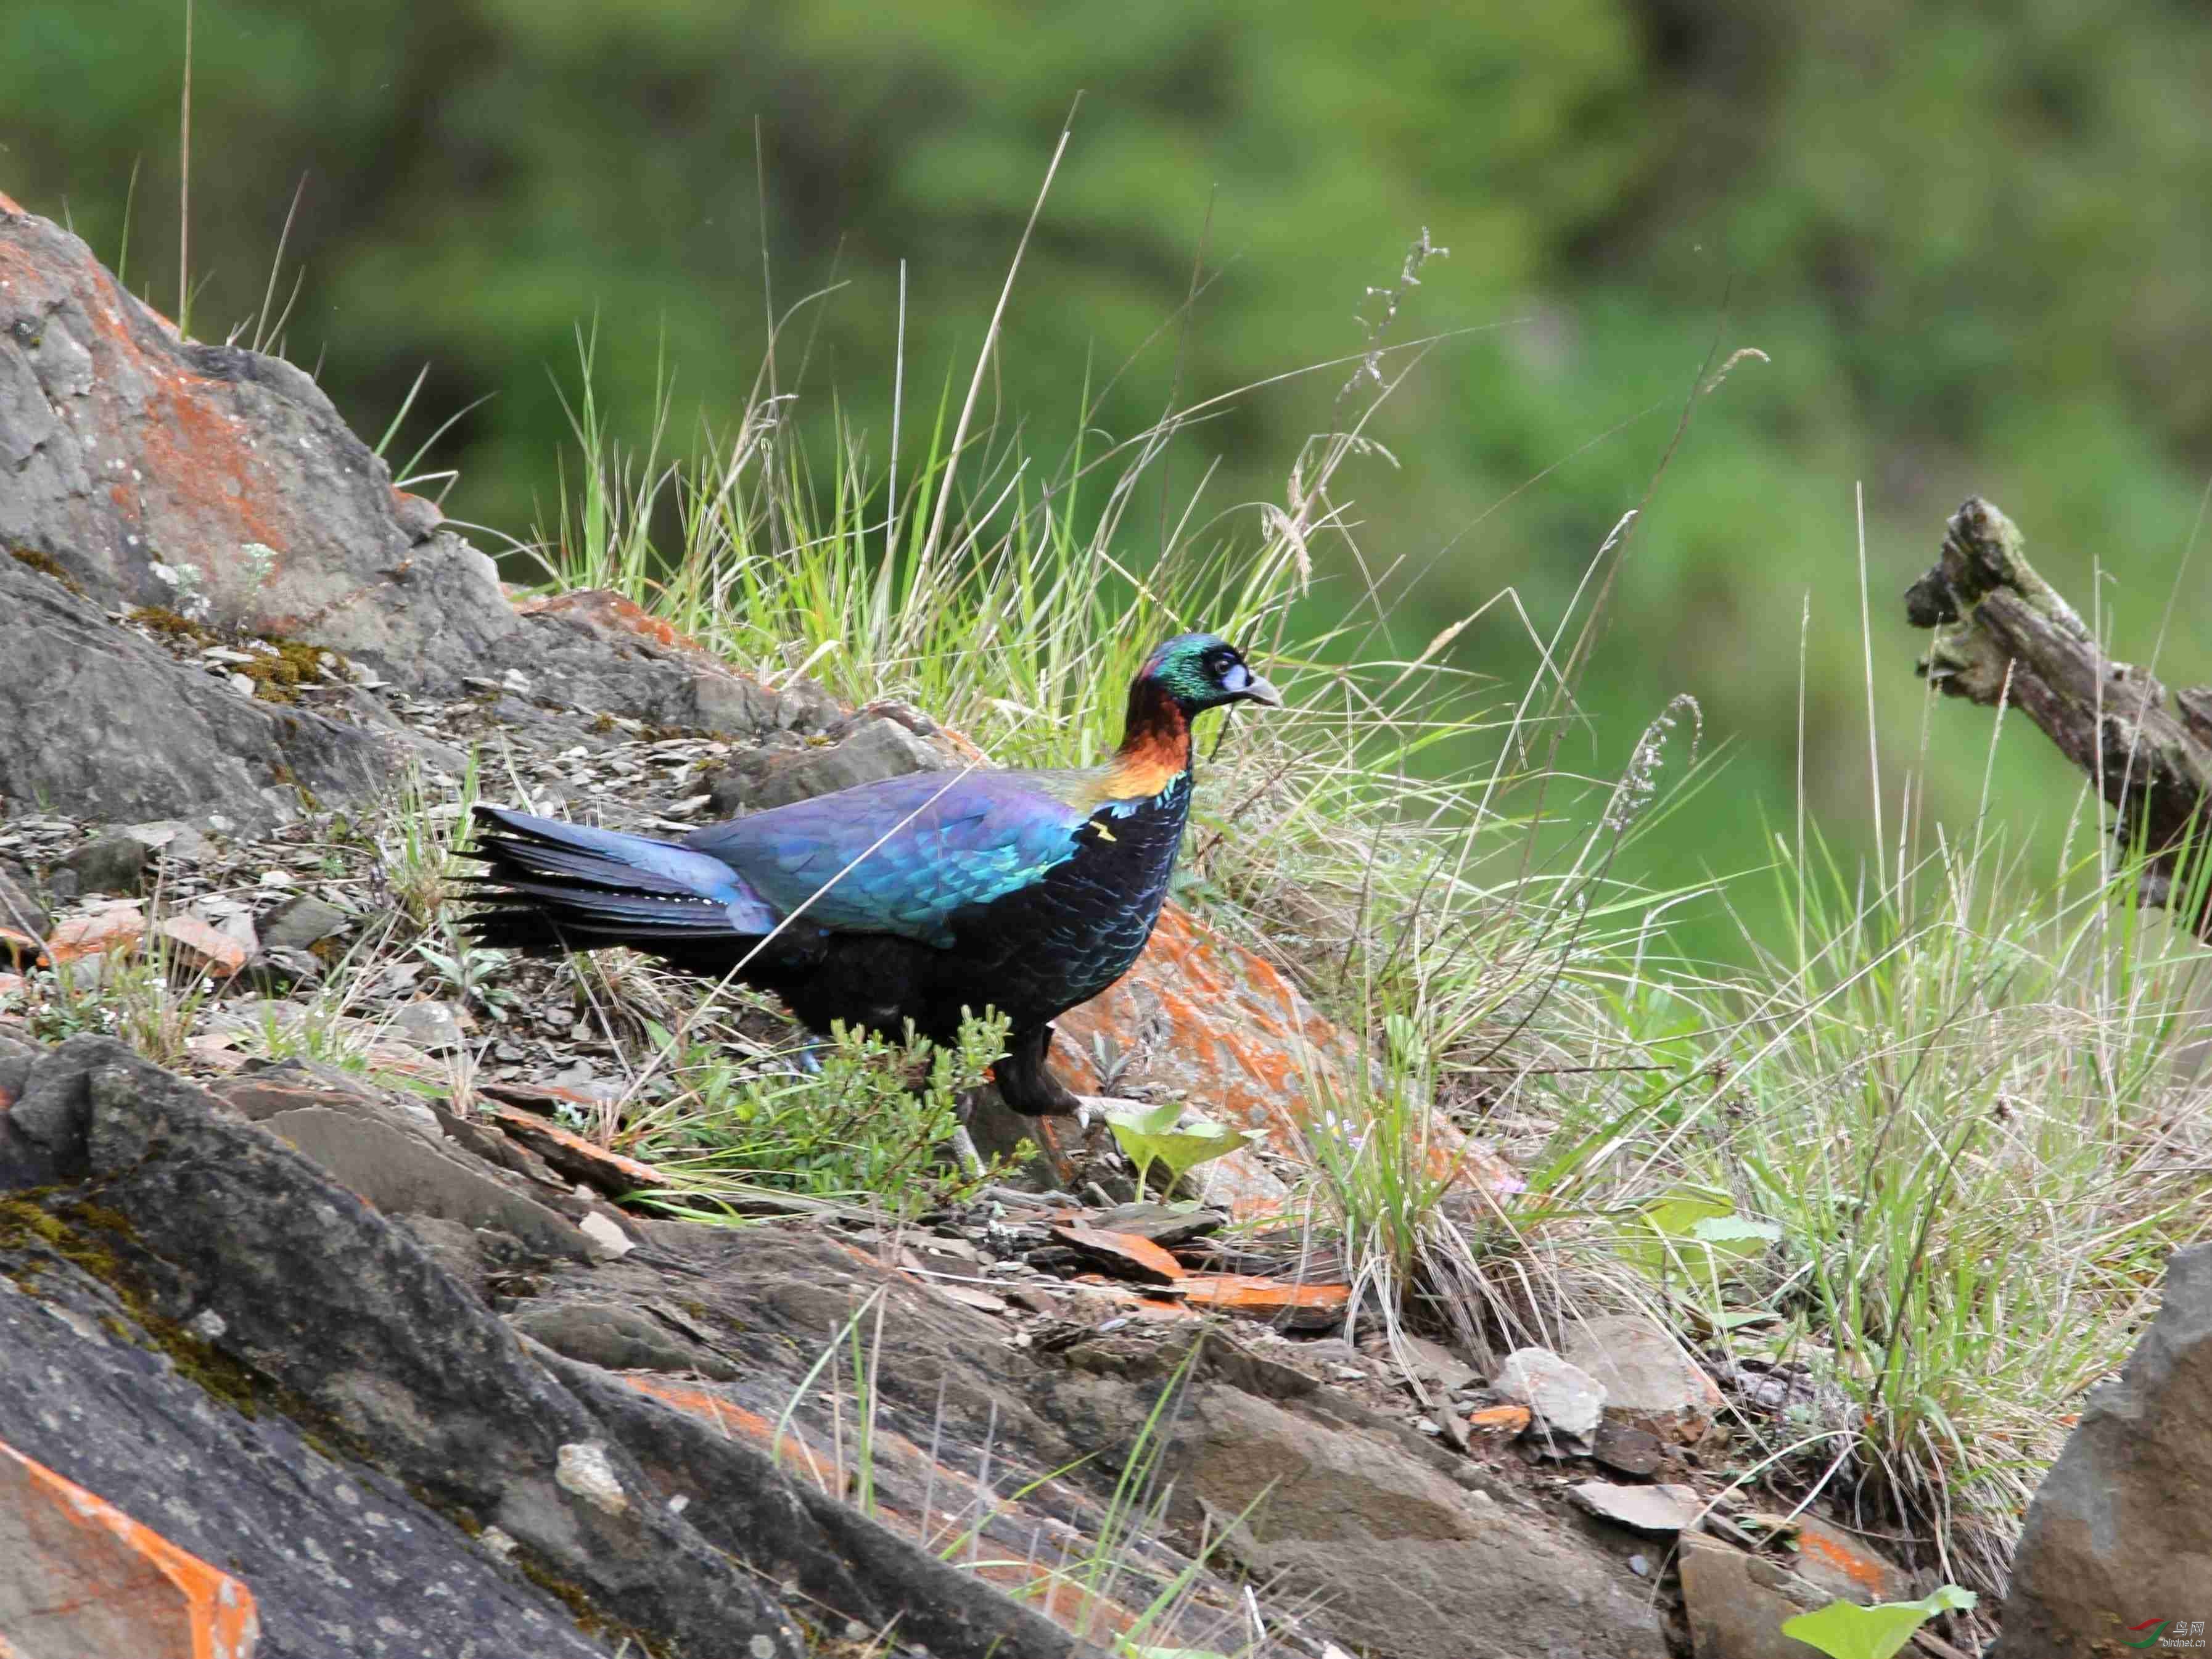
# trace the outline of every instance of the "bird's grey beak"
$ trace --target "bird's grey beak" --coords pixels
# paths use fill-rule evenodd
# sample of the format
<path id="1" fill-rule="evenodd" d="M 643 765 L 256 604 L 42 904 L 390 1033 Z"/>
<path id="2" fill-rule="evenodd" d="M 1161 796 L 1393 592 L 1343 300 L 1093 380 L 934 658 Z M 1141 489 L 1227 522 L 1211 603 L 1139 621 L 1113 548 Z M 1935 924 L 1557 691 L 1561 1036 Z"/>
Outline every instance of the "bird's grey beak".
<path id="1" fill-rule="evenodd" d="M 1251 674 L 1240 694 L 1244 697 L 1273 708 L 1283 708 L 1282 696 L 1269 681 L 1256 674 Z"/>

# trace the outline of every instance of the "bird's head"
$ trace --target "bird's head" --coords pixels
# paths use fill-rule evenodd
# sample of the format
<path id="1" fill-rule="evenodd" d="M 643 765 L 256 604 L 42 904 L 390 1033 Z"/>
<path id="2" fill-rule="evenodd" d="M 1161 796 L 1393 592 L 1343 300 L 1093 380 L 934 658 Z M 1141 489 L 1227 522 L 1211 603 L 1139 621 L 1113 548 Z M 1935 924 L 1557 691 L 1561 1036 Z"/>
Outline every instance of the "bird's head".
<path id="1" fill-rule="evenodd" d="M 1211 708 L 1248 700 L 1279 708 L 1282 701 L 1274 686 L 1249 668 L 1241 652 L 1215 634 L 1193 633 L 1170 639 L 1151 653 L 1139 676 L 1139 690 L 1149 687 L 1168 695 L 1187 717 Z"/>

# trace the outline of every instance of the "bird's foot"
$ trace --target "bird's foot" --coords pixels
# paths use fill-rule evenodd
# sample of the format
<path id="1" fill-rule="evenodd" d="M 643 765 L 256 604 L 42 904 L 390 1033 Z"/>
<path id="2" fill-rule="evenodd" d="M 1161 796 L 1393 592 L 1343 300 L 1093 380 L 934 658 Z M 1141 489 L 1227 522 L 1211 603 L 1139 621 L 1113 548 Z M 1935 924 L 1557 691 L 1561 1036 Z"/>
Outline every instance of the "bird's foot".
<path id="1" fill-rule="evenodd" d="M 819 1077 L 823 1069 L 822 1057 L 832 1046 L 828 1038 L 811 1037 L 806 1042 L 780 1052 L 781 1056 L 797 1074 L 810 1078 Z"/>

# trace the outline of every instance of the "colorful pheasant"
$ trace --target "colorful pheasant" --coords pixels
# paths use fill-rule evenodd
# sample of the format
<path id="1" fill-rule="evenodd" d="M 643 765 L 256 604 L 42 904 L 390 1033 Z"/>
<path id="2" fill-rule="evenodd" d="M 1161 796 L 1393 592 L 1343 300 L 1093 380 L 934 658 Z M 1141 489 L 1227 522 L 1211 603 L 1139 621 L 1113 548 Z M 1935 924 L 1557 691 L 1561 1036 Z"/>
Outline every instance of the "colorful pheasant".
<path id="1" fill-rule="evenodd" d="M 923 773 L 874 782 L 702 829 L 676 844 L 479 805 L 479 889 L 488 905 L 470 924 L 483 942 L 538 955 L 625 945 L 704 976 L 729 974 L 781 997 L 802 1023 L 820 1033 L 839 1020 L 896 1036 L 909 1018 L 923 1036 L 952 1042 L 966 1012 L 994 1007 L 1012 1022 L 1008 1053 L 994 1071 L 1006 1103 L 1027 1115 L 1072 1115 L 1078 1100 L 1044 1066 L 1055 1016 L 1100 994 L 1130 969 L 1149 938 L 1164 898 L 1185 825 L 1192 787 L 1192 716 L 1241 700 L 1280 706 L 1277 692 L 1221 637 L 1194 633 L 1169 640 L 1152 653 L 1131 686 L 1123 741 L 1109 764 L 1093 769 Z"/>

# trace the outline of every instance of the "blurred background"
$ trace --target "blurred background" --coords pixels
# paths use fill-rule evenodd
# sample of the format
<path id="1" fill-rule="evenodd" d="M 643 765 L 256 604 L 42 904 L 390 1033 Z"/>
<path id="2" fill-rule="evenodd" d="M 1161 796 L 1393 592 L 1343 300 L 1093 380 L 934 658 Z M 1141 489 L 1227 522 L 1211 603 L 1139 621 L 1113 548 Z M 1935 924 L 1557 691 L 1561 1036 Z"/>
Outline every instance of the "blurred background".
<path id="1" fill-rule="evenodd" d="M 2036 560 L 2132 659 L 2149 658 L 2172 604 L 2160 670 L 2170 681 L 2212 680 L 2212 565 L 2187 558 L 2212 453 L 2205 272 L 2212 268 L 2212 13 L 2159 3 L 2098 14 L 2069 3 L 1776 7 L 1742 0 L 1466 0 L 1449 8 L 1135 0 L 1099 6 L 715 0 L 198 0 L 193 49 L 190 326 L 208 339 L 256 318 L 295 195 L 278 298 L 301 276 L 283 343 L 374 442 L 428 368 L 393 458 L 463 410 L 425 465 L 459 468 L 447 512 L 520 538 L 554 519 L 580 325 L 599 324 L 599 395 L 617 434 L 647 438 L 659 374 L 673 375 L 676 447 L 744 407 L 778 314 L 777 380 L 808 442 L 827 447 L 840 413 L 879 453 L 887 438 L 904 262 L 908 438 L 919 444 L 948 384 L 956 409 L 1021 228 L 1075 94 L 1075 132 L 1010 309 L 994 407 L 1048 457 L 1073 439 L 1088 381 L 1096 428 L 1125 437 L 1183 404 L 1361 349 L 1363 296 L 1391 281 L 1423 227 L 1450 255 L 1426 264 L 1390 337 L 1439 337 L 1370 430 L 1388 450 L 1344 475 L 1369 559 L 1400 562 L 1394 624 L 1407 651 L 1507 587 L 1548 631 L 1609 529 L 1646 495 L 1704 365 L 1744 346 L 1765 352 L 1698 405 L 1633 542 L 1564 763 L 1609 775 L 1669 697 L 1694 695 L 1721 771 L 1637 846 L 1635 875 L 1666 886 L 1759 867 L 1795 813 L 1802 683 L 1807 799 L 1848 861 L 1871 846 L 1855 491 L 1863 487 L 1873 668 L 1891 832 L 1905 772 L 1931 768 L 1930 819 L 1970 829 L 1990 734 L 1986 714 L 1921 702 L 1899 600 L 1964 495 L 1988 494 L 2023 526 Z M 0 16 L 0 190 L 73 228 L 138 294 L 176 314 L 182 0 L 13 0 Z M 1340 368 L 1255 390 L 1179 443 L 1169 472 L 1232 536 L 1335 410 Z M 1992 809 L 2054 860 L 2078 780 L 2021 725 L 2001 745 Z M 1454 641 L 1450 657 L 1519 692 L 1536 653 L 1504 605 Z M 1713 901 L 1677 917 L 1692 951 L 1739 955 L 1733 923 Z M 1141 563 L 1159 524 L 1133 514 L 1126 556 Z M 1762 883 L 1736 895 L 1760 926 Z M 1314 603 L 1346 607 L 1342 574 Z"/>

